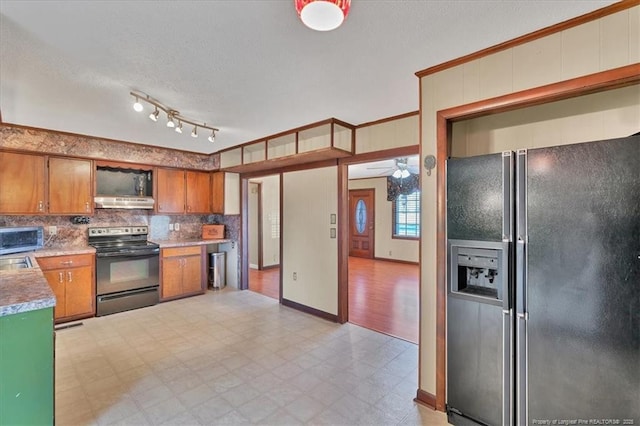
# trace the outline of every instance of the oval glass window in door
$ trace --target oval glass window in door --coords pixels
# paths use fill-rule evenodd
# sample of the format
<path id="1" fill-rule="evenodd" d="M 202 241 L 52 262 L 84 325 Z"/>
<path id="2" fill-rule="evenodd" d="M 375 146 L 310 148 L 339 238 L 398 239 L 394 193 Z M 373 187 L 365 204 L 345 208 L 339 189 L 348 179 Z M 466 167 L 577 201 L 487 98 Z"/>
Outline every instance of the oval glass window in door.
<path id="1" fill-rule="evenodd" d="M 364 200 L 360 199 L 356 204 L 355 213 L 355 219 L 356 229 L 359 234 L 363 234 L 365 231 L 367 223 L 367 209 Z"/>

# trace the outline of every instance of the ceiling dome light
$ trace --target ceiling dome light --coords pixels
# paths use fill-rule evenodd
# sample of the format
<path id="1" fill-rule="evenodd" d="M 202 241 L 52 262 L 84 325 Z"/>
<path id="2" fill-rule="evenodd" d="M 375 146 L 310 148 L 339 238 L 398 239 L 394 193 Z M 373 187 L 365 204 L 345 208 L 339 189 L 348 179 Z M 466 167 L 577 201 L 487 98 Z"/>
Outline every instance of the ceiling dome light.
<path id="1" fill-rule="evenodd" d="M 199 137 L 198 136 L 197 131 L 197 126 L 194 126 L 194 128 L 191 133 L 191 136 L 195 138 Z"/>
<path id="2" fill-rule="evenodd" d="M 136 100 L 134 104 L 133 105 L 133 109 L 138 112 L 140 112 L 143 110 L 143 106 L 139 101 L 138 97 L 136 97 Z"/>
<path id="3" fill-rule="evenodd" d="M 208 138 L 209 141 L 213 143 L 215 142 L 215 131 L 212 131 L 211 135 Z"/>
<path id="4" fill-rule="evenodd" d="M 311 29 L 318 31 L 330 31 L 339 27 L 347 17 L 350 7 L 351 0 L 294 0 L 296 10 L 304 24 Z"/>
<path id="5" fill-rule="evenodd" d="M 175 127 L 175 131 L 178 133 L 182 133 L 182 123 L 179 119 L 178 125 Z"/>
<path id="6" fill-rule="evenodd" d="M 168 114 L 167 116 L 168 118 L 166 126 L 170 128 L 174 128 L 175 126 L 175 122 L 174 124 L 173 118 L 171 114 Z"/>
<path id="7" fill-rule="evenodd" d="M 156 107 L 154 112 L 152 112 L 149 116 L 150 119 L 155 122 L 156 121 L 158 120 L 159 112 L 158 108 Z"/>

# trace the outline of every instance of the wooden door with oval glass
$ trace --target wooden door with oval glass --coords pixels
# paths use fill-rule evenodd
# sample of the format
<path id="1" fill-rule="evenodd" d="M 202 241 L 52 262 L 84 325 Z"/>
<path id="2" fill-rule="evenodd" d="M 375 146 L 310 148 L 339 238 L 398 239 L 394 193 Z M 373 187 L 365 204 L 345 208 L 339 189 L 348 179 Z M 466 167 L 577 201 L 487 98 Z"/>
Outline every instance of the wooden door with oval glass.
<path id="1" fill-rule="evenodd" d="M 349 204 L 350 208 L 349 223 L 350 234 L 349 241 L 349 255 L 359 257 L 370 258 L 374 258 L 374 238 L 375 234 L 374 223 L 374 213 L 375 193 L 374 189 L 349 190 Z"/>

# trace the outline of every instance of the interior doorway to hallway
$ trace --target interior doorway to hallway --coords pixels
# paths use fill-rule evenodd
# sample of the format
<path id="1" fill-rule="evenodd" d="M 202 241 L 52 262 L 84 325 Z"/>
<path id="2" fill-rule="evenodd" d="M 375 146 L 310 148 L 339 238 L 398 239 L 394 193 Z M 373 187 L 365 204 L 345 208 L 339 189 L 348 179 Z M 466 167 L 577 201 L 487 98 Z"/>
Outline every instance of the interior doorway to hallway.
<path id="1" fill-rule="evenodd" d="M 250 179 L 248 183 L 248 190 L 247 213 L 248 220 L 249 290 L 254 291 L 275 299 L 280 299 L 280 175 L 271 175 L 263 177 Z"/>

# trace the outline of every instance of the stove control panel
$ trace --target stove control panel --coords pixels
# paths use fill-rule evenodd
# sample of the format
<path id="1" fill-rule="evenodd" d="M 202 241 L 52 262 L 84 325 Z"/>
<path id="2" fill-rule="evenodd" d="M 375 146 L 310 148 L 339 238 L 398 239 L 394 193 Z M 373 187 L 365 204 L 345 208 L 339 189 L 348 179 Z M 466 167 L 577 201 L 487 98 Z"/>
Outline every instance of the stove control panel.
<path id="1" fill-rule="evenodd" d="M 148 234 L 148 226 L 127 226 L 125 227 L 104 227 L 88 228 L 88 236 L 110 236 L 133 235 L 144 235 Z"/>

